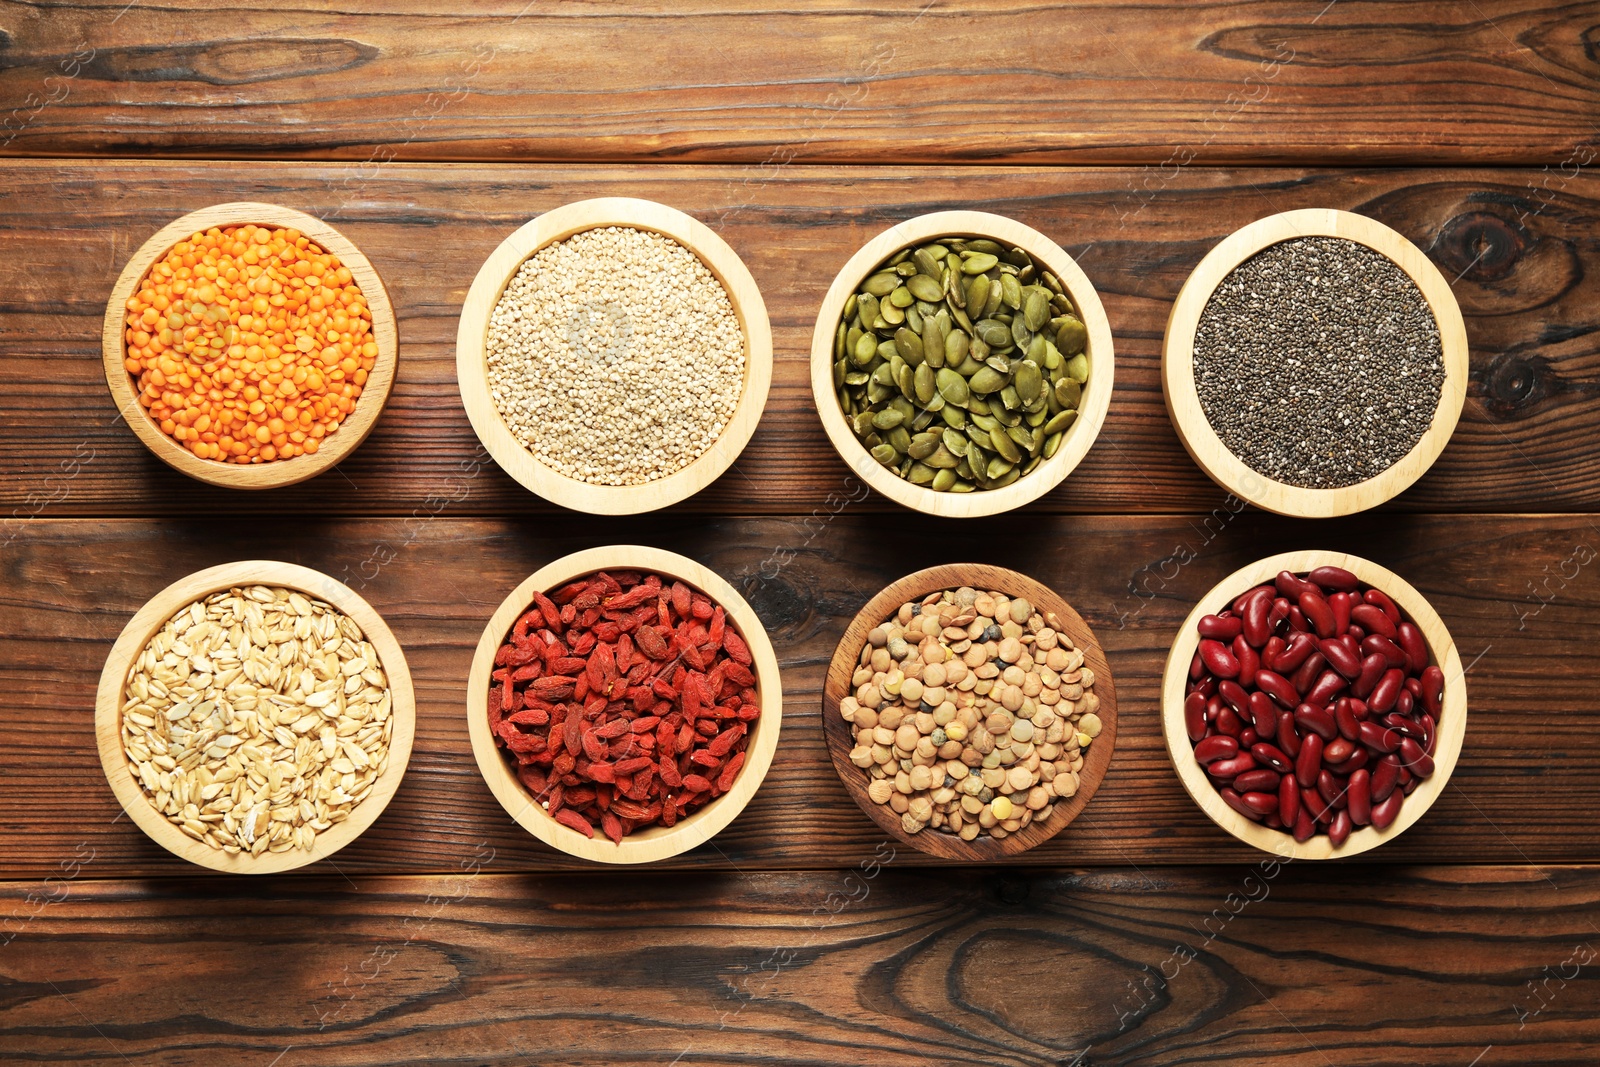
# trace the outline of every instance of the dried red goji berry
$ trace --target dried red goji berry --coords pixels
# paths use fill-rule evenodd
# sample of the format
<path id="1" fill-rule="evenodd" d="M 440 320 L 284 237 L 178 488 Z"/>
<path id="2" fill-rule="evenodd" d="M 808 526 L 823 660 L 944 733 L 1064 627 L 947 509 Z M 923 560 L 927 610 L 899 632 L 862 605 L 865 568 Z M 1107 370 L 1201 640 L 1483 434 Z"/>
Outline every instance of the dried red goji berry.
<path id="1" fill-rule="evenodd" d="M 593 827 L 582 815 L 570 809 L 562 809 L 555 812 L 554 816 L 557 821 L 581 833 L 586 837 L 592 839 L 594 835 Z"/>
<path id="2" fill-rule="evenodd" d="M 615 843 L 620 844 L 624 835 L 621 822 L 616 815 L 609 811 L 604 811 L 600 818 L 602 829 L 606 836 Z"/>
<path id="3" fill-rule="evenodd" d="M 752 665 L 753 661 L 751 654 L 747 645 L 739 634 L 731 628 L 725 631 L 723 638 L 723 648 L 734 662 L 747 666 Z"/>

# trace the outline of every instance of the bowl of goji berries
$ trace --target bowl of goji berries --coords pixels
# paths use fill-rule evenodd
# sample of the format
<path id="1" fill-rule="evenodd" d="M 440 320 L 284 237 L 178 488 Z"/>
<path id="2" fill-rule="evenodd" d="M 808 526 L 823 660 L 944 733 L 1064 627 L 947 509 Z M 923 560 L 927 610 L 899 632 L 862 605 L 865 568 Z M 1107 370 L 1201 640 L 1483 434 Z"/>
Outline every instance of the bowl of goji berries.
<path id="1" fill-rule="evenodd" d="M 473 660 L 468 693 L 469 730 L 476 761 L 492 792 L 513 819 L 542 841 L 571 855 L 599 862 L 627 864 L 667 859 L 704 843 L 730 823 L 753 797 L 771 764 L 781 724 L 782 694 L 777 659 L 759 619 L 729 583 L 694 561 L 667 551 L 637 546 L 611 546 L 573 553 L 537 571 L 506 598 L 486 626 Z"/>

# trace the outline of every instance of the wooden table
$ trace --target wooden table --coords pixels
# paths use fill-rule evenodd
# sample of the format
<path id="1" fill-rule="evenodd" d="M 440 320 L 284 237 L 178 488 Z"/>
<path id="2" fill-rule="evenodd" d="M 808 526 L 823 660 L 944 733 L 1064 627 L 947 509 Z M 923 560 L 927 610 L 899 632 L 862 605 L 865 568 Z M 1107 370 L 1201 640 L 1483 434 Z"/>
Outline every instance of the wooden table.
<path id="1" fill-rule="evenodd" d="M 302 0 L 239 9 L 179 0 L 160 5 L 0 4 L 1 117 L 0 534 L 0 1061 L 155 1064 L 1440 1064 L 1592 1064 L 1600 1037 L 1600 707 L 1594 663 L 1600 640 L 1600 397 L 1600 4 L 1529 0 L 1258 0 L 1234 4 L 962 2 L 549 4 L 389 2 L 364 13 Z M 756 801 L 715 842 L 650 873 L 587 869 L 540 845 L 505 817 L 468 752 L 463 691 L 473 644 L 494 603 L 533 569 L 569 549 L 635 540 L 687 553 L 739 584 L 769 627 L 786 672 L 785 743 Z M 182 573 L 263 554 L 324 569 L 370 598 L 406 647 L 419 694 L 417 749 L 396 800 L 363 840 L 303 876 L 209 877 L 157 849 L 121 815 L 93 751 L 93 687 L 112 640 L 143 600 Z M 478 448 L 454 385 L 455 318 L 475 270 L 502 236 L 544 209 L 610 193 L 655 198 L 706 220 L 743 256 L 766 296 L 778 351 L 771 400 L 750 448 L 718 484 L 658 517 L 601 520 L 554 509 L 513 484 Z M 1270 865 L 1214 828 L 1181 790 L 1160 740 L 1156 687 L 1165 650 L 1194 599 L 1232 569 L 1273 551 L 1348 548 L 1398 571 L 1433 601 L 1468 661 L 1473 714 L 1461 766 L 1437 806 L 1400 840 L 1353 863 Z M 1262 215 L 1308 205 L 1357 210 L 1406 233 L 1451 279 L 1472 339 L 1472 381 L 1460 429 L 1430 475 L 1377 513 L 1313 524 L 1231 509 L 1180 448 L 1162 408 L 1156 368 L 1166 311 L 1189 270 L 1226 233 Z M 866 494 L 826 443 L 806 381 L 814 309 L 835 271 L 864 240 L 898 218 L 954 206 L 997 210 L 1053 235 L 1097 284 L 1117 334 L 1117 389 L 1100 442 L 1061 488 L 1004 522 L 925 521 Z M 940 866 L 881 839 L 833 775 L 818 728 L 820 681 L 842 627 L 873 592 L 910 569 L 960 558 L 1013 565 L 1060 590 L 1099 632 L 1115 671 L 1123 715 L 1111 774 L 1083 816 L 1056 840 L 999 869 Z M 235 198 L 275 201 L 330 219 L 366 251 L 386 280 L 401 322 L 399 382 L 374 434 L 336 471 L 286 490 L 243 494 L 197 484 L 158 464 L 115 415 L 99 369 L 98 334 L 109 285 L 134 247 L 179 213 Z"/>

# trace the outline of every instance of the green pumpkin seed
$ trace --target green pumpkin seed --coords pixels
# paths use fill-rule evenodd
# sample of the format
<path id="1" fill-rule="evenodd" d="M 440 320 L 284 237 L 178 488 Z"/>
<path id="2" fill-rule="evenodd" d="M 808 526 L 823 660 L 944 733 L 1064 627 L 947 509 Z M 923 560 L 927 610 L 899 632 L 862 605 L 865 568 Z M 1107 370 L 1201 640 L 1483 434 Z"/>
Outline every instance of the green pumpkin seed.
<path id="1" fill-rule="evenodd" d="M 1047 460 L 1053 458 L 1057 452 L 1065 436 L 1064 432 L 1057 432 L 1046 439 L 1042 454 L 1043 458 Z"/>
<path id="2" fill-rule="evenodd" d="M 869 332 L 861 334 L 854 345 L 853 360 L 857 366 L 866 366 L 877 353 L 879 343 L 875 335 Z"/>
<path id="3" fill-rule="evenodd" d="M 1064 294 L 1064 289 L 1058 278 L 1051 272 L 1045 271 L 1042 276 L 1043 282 L 1050 291 L 1056 294 Z"/>
<path id="4" fill-rule="evenodd" d="M 977 309 L 986 307 L 989 295 L 990 281 L 986 276 L 980 275 L 969 280 L 965 288 L 965 295 L 964 306 L 969 309 Z"/>
<path id="5" fill-rule="evenodd" d="M 905 310 L 887 301 L 880 304 L 879 315 L 883 322 L 891 326 L 897 326 L 905 321 Z"/>
<path id="6" fill-rule="evenodd" d="M 1012 340 L 1010 328 L 1004 323 L 996 319 L 985 318 L 978 321 L 975 325 L 975 332 L 977 337 L 993 348 L 1004 348 L 1009 346 Z"/>
<path id="7" fill-rule="evenodd" d="M 1043 374 L 1038 364 L 1031 360 L 1023 360 L 1015 369 L 1014 383 L 1018 395 L 1025 404 L 1032 404 L 1039 398 L 1043 384 Z"/>
<path id="8" fill-rule="evenodd" d="M 919 460 L 924 459 L 940 447 L 942 438 L 938 432 L 929 431 L 919 434 L 912 438 L 906 452 L 913 458 Z"/>
<path id="9" fill-rule="evenodd" d="M 900 327 L 894 334 L 893 341 L 897 354 L 909 364 L 915 366 L 922 363 L 924 358 L 924 349 L 922 339 L 907 327 Z"/>
<path id="10" fill-rule="evenodd" d="M 929 487 L 935 491 L 944 492 L 952 491 L 958 482 L 958 478 L 954 469 L 940 469 L 936 473 Z"/>
<path id="11" fill-rule="evenodd" d="M 919 273 L 937 281 L 941 276 L 942 262 L 943 255 L 935 256 L 926 248 L 918 248 L 912 254 L 912 258 Z"/>
<path id="12" fill-rule="evenodd" d="M 968 384 L 971 391 L 981 394 L 988 394 L 1003 388 L 1006 384 L 1006 376 L 988 366 L 984 366 L 970 377 Z"/>
<path id="13" fill-rule="evenodd" d="M 1010 332 L 1012 339 L 1017 346 L 1025 351 L 1031 342 L 1033 333 L 1027 326 L 1023 315 L 1016 315 L 1010 325 Z"/>
<path id="14" fill-rule="evenodd" d="M 988 419 L 990 411 L 990 405 L 986 399 L 974 396 L 967 405 L 967 409 L 972 416 L 979 416 Z"/>
<path id="15" fill-rule="evenodd" d="M 1011 484 L 1018 480 L 1022 472 L 1017 469 L 1013 469 L 996 479 L 992 479 L 990 489 L 999 489 Z"/>
<path id="16" fill-rule="evenodd" d="M 1022 451 L 1017 448 L 1017 443 L 1011 439 L 1011 435 L 1007 433 L 993 433 L 988 436 L 990 441 L 994 442 L 994 450 L 1006 459 L 1014 463 L 1022 463 Z M 991 473 L 990 478 L 995 477 Z"/>
<path id="17" fill-rule="evenodd" d="M 969 439 L 977 448 L 982 449 L 994 450 L 994 448 L 990 434 L 974 425 L 969 425 L 963 430 Z"/>
<path id="18" fill-rule="evenodd" d="M 924 363 L 916 367 L 913 380 L 916 397 L 919 403 L 926 404 L 931 400 L 936 393 L 935 371 Z"/>
<path id="19" fill-rule="evenodd" d="M 959 465 L 961 457 L 956 456 L 942 446 L 942 444 L 924 461 L 927 465 L 936 469 L 954 469 Z"/>
<path id="20" fill-rule="evenodd" d="M 1008 384 L 1001 389 L 999 394 L 1002 405 L 1010 412 L 1021 408 L 1021 401 L 1014 384 Z"/>
<path id="21" fill-rule="evenodd" d="M 1088 358 L 1084 354 L 1080 353 L 1073 356 L 1067 361 L 1064 371 L 1067 377 L 1081 384 L 1087 381 L 1089 370 Z"/>
<path id="22" fill-rule="evenodd" d="M 883 271 L 869 277 L 863 284 L 861 288 L 871 295 L 880 299 L 894 291 L 900 285 L 900 277 L 892 271 Z"/>
<path id="23" fill-rule="evenodd" d="M 896 466 L 900 460 L 900 456 L 890 444 L 882 443 L 870 449 L 873 458 L 883 465 L 891 467 Z"/>
<path id="24" fill-rule="evenodd" d="M 920 273 L 907 280 L 906 286 L 916 299 L 934 303 L 941 301 L 944 295 L 943 288 L 937 277 Z"/>
<path id="25" fill-rule="evenodd" d="M 1003 294 L 1003 300 L 1006 305 L 1014 310 L 1021 309 L 1023 305 L 1023 299 L 1021 287 L 1012 274 L 1004 274 L 1001 278 L 1001 283 Z"/>
<path id="26" fill-rule="evenodd" d="M 1069 377 L 1063 377 L 1056 384 L 1054 390 L 1055 396 L 1063 408 L 1069 409 L 1078 407 L 1081 397 L 1081 385 L 1075 380 Z"/>
<path id="27" fill-rule="evenodd" d="M 1077 411 L 1072 409 L 1062 411 L 1051 418 L 1044 425 L 1042 431 L 1046 437 L 1052 436 L 1068 428 L 1075 420 L 1077 416 Z"/>
<path id="28" fill-rule="evenodd" d="M 857 316 L 864 329 L 870 329 L 872 324 L 879 314 L 880 302 L 877 297 L 865 293 L 858 296 Z"/>
<path id="29" fill-rule="evenodd" d="M 1036 451 L 1036 446 L 1041 442 L 1027 427 L 1016 427 L 1007 429 L 1007 436 L 1021 448 L 1030 452 Z"/>
<path id="30" fill-rule="evenodd" d="M 985 474 L 990 480 L 995 480 L 1012 471 L 1015 461 L 1008 461 L 997 456 L 988 463 Z"/>
<path id="31" fill-rule="evenodd" d="M 988 253 L 969 253 L 964 259 L 961 266 L 962 272 L 968 275 L 979 275 L 995 267 L 999 261 L 996 255 Z"/>
<path id="32" fill-rule="evenodd" d="M 907 480 L 917 485 L 930 485 L 937 473 L 934 469 L 922 463 L 913 463 L 906 475 Z"/>
<path id="33" fill-rule="evenodd" d="M 872 425 L 879 430 L 888 430 L 900 425 L 904 420 L 904 415 L 898 410 L 891 408 L 887 408 L 877 412 L 872 419 Z"/>
<path id="34" fill-rule="evenodd" d="M 898 349 L 892 339 L 879 342 L 876 349 L 876 357 L 883 360 L 888 360 L 894 357 L 898 356 Z"/>
<path id="35" fill-rule="evenodd" d="M 968 381 L 954 370 L 945 368 L 937 371 L 936 378 L 936 385 L 940 393 L 948 403 L 959 406 L 965 406 L 970 400 L 971 396 Z"/>
<path id="36" fill-rule="evenodd" d="M 968 416 L 966 412 L 962 407 L 951 404 L 947 404 L 939 413 L 945 424 L 953 429 L 961 429 L 966 425 Z"/>
<path id="37" fill-rule="evenodd" d="M 1075 318 L 1067 317 L 1062 320 L 1056 336 L 1056 345 L 1064 355 L 1073 356 L 1083 351 L 1087 341 L 1087 330 L 1085 324 Z"/>
<path id="38" fill-rule="evenodd" d="M 1031 331 L 1039 331 L 1049 319 L 1049 301 L 1047 293 L 1035 287 L 1029 294 L 1024 304 L 1023 313 L 1026 326 Z"/>
<path id="39" fill-rule="evenodd" d="M 914 370 L 902 361 L 896 373 L 896 382 L 904 399 L 910 402 L 915 402 Z"/>
<path id="40" fill-rule="evenodd" d="M 953 454 L 959 457 L 964 457 L 967 453 L 971 443 L 966 436 L 952 429 L 946 429 L 942 431 L 941 438 L 944 447 Z"/>
<path id="41" fill-rule="evenodd" d="M 900 286 L 889 294 L 889 303 L 896 307 L 904 309 L 911 307 L 915 300 L 910 290 L 904 286 Z"/>
<path id="42" fill-rule="evenodd" d="M 909 450 L 912 438 L 907 429 L 902 425 L 891 430 L 884 436 L 884 440 L 895 448 L 897 452 L 904 454 Z"/>
<path id="43" fill-rule="evenodd" d="M 968 481 L 957 480 L 949 491 L 953 493 L 970 493 L 974 491 L 976 487 Z"/>
<path id="44" fill-rule="evenodd" d="M 972 238 L 965 241 L 963 250 L 1000 256 L 1005 252 L 1005 248 L 997 242 L 986 238 Z"/>

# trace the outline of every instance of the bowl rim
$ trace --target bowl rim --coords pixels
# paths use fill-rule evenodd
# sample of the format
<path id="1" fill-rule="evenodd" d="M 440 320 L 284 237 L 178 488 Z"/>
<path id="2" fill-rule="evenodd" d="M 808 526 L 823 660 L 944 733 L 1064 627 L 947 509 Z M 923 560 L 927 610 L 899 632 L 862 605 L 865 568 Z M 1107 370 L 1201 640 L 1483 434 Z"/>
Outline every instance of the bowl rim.
<path id="1" fill-rule="evenodd" d="M 100 761 L 110 786 L 125 813 L 150 839 L 178 857 L 203 867 L 234 874 L 274 874 L 297 869 L 334 854 L 354 841 L 382 815 L 398 789 L 408 766 L 415 735 L 415 695 L 408 667 L 399 642 L 377 611 L 356 592 L 324 573 L 292 563 L 259 559 L 236 561 L 202 569 L 173 582 L 148 599 L 127 622 L 108 655 L 98 682 L 94 725 Z M 388 752 L 389 764 L 376 781 L 370 795 L 354 808 L 347 819 L 318 834 L 311 852 L 295 850 L 252 857 L 230 855 L 184 834 L 155 808 L 129 768 L 120 733 L 124 686 L 133 662 L 156 633 L 182 608 L 215 592 L 251 585 L 286 587 L 323 601 L 352 618 L 377 652 L 392 694 L 391 715 L 395 725 Z"/>
<path id="2" fill-rule="evenodd" d="M 1171 762 L 1187 793 L 1215 823 L 1240 841 L 1281 857 L 1299 860 L 1343 859 L 1356 856 L 1395 838 L 1423 817 L 1445 788 L 1457 764 L 1465 736 L 1468 705 L 1465 678 L 1459 654 L 1442 619 L 1422 594 L 1392 571 L 1354 554 L 1328 550 L 1299 550 L 1270 556 L 1238 569 L 1211 588 L 1187 616 L 1169 652 L 1163 672 L 1161 698 L 1163 735 Z M 1251 821 L 1229 807 L 1195 760 L 1185 725 L 1183 707 L 1188 670 L 1200 640 L 1196 628 L 1201 617 L 1226 607 L 1235 597 L 1255 586 L 1271 582 L 1284 569 L 1300 575 L 1318 566 L 1338 566 L 1354 572 L 1361 581 L 1386 593 L 1422 632 L 1434 660 L 1446 677 L 1433 775 L 1423 780 L 1401 806 L 1397 820 L 1383 831 L 1370 826 L 1354 829 L 1344 845 L 1335 850 L 1324 833 L 1298 844 L 1291 835 Z"/>
<path id="3" fill-rule="evenodd" d="M 770 322 L 760 290 L 740 257 L 714 230 L 682 211 L 644 198 L 601 197 L 569 203 L 540 214 L 502 240 L 479 268 L 463 304 L 457 333 L 456 358 L 458 385 L 470 422 L 484 448 L 508 475 L 538 496 L 574 511 L 608 515 L 634 514 L 669 506 L 692 496 L 724 474 L 746 447 L 764 411 L 771 383 L 773 355 Z M 739 401 L 721 435 L 694 461 L 669 476 L 639 485 L 619 486 L 597 485 L 570 478 L 540 461 L 510 430 L 491 397 L 488 384 L 487 339 L 492 313 L 505 289 L 526 260 L 543 247 L 588 230 L 611 226 L 634 228 L 666 236 L 696 256 L 721 283 L 737 316 L 745 346 L 745 370 Z"/>
<path id="4" fill-rule="evenodd" d="M 310 479 L 338 464 L 360 446 L 373 429 L 392 389 L 398 365 L 398 339 L 393 306 L 376 268 L 352 241 L 326 222 L 304 212 L 265 202 L 241 201 L 209 206 L 184 215 L 158 230 L 128 259 L 108 298 L 102 333 L 102 358 L 106 380 L 119 414 L 143 443 L 162 462 L 196 480 L 223 487 L 249 490 L 278 488 Z M 125 364 L 126 304 L 155 263 L 180 241 L 212 228 L 251 224 L 295 229 L 328 252 L 337 255 L 363 293 L 372 317 L 373 338 L 380 351 L 353 411 L 314 453 L 258 464 L 240 465 L 199 458 L 161 431 L 140 405 Z"/>
<path id="5" fill-rule="evenodd" d="M 1218 485 L 1261 509 L 1293 517 L 1322 518 L 1350 514 L 1374 507 L 1401 493 L 1426 473 L 1450 441 L 1463 409 L 1469 369 L 1469 349 L 1463 316 L 1448 282 L 1428 257 L 1404 236 L 1373 218 L 1336 209 L 1311 208 L 1283 212 L 1257 220 L 1233 232 L 1210 251 L 1190 273 L 1171 308 L 1163 340 L 1161 374 L 1163 397 L 1173 428 L 1194 462 Z M 1333 489 L 1308 488 L 1277 481 L 1249 467 L 1223 444 L 1202 410 L 1194 380 L 1193 349 L 1198 322 L 1215 289 L 1236 267 L 1267 247 L 1293 239 L 1317 236 L 1342 238 L 1359 243 L 1387 257 L 1409 276 L 1428 304 L 1439 329 L 1445 375 L 1434 419 L 1418 443 L 1395 464 L 1365 481 Z"/>
<path id="6" fill-rule="evenodd" d="M 1015 570 L 986 564 L 958 563 L 928 567 L 895 580 L 873 596 L 852 619 L 831 657 L 821 699 L 822 731 L 835 770 L 850 797 L 883 832 L 930 855 L 955 861 L 996 862 L 1023 853 L 1055 837 L 1080 815 L 1100 787 L 1110 767 L 1116 741 L 1118 713 L 1116 687 L 1103 647 L 1085 619 L 1055 590 Z M 931 827 L 912 835 L 902 829 L 899 816 L 886 805 L 875 804 L 867 794 L 868 776 L 848 759 L 854 740 L 838 709 L 842 698 L 851 692 L 850 679 L 869 631 L 882 623 L 906 601 L 962 586 L 1020 594 L 1055 620 L 1051 625 L 1068 634 L 1085 655 L 1085 664 L 1095 671 L 1094 693 L 1099 697 L 1102 730 L 1089 748 L 1076 795 L 1056 805 L 1049 819 L 999 839 L 984 835 L 970 843 Z"/>
<path id="7" fill-rule="evenodd" d="M 782 684 L 777 658 L 765 629 L 756 613 L 729 583 L 712 570 L 688 558 L 666 550 L 636 545 L 611 545 L 571 553 L 542 566 L 507 595 L 486 623 L 474 654 L 467 687 L 466 712 L 471 748 L 484 781 L 511 819 L 542 842 L 569 855 L 596 862 L 629 865 L 669 859 L 708 841 L 741 813 L 763 783 L 776 751 L 783 719 Z M 627 835 L 619 845 L 598 834 L 592 839 L 558 822 L 541 809 L 504 760 L 488 725 L 487 697 L 495 655 L 517 618 L 530 607 L 535 592 L 547 593 L 575 579 L 603 570 L 635 569 L 683 581 L 721 605 L 751 651 L 762 713 L 752 726 L 745 762 L 732 788 L 671 827 L 655 826 Z"/>
<path id="8" fill-rule="evenodd" d="M 1009 217 L 981 211 L 955 210 L 923 214 L 892 225 L 859 248 L 837 273 L 822 302 L 812 336 L 810 366 L 812 390 L 818 413 L 834 449 L 855 474 L 889 499 L 925 514 L 952 517 L 977 517 L 1004 513 L 1034 501 L 1058 486 L 1085 457 L 1102 428 L 1114 388 L 1115 362 L 1112 330 L 1095 287 L 1076 261 L 1047 235 Z M 961 494 L 944 493 L 913 484 L 878 463 L 856 437 L 841 411 L 832 378 L 834 338 L 846 301 L 868 274 L 903 248 L 935 238 L 963 235 L 981 236 L 1023 249 L 1058 277 L 1081 316 L 1089 335 L 1085 351 L 1089 353 L 1091 369 L 1077 418 L 1055 456 L 1005 488 Z"/>

